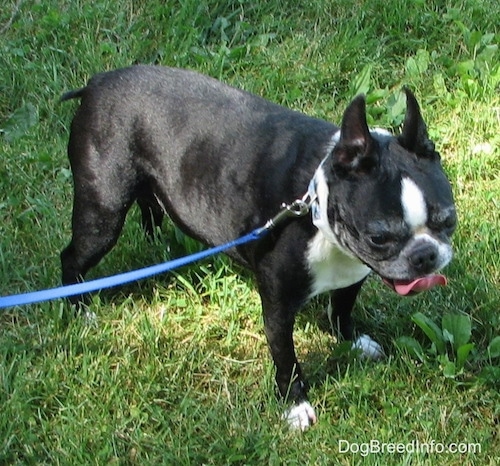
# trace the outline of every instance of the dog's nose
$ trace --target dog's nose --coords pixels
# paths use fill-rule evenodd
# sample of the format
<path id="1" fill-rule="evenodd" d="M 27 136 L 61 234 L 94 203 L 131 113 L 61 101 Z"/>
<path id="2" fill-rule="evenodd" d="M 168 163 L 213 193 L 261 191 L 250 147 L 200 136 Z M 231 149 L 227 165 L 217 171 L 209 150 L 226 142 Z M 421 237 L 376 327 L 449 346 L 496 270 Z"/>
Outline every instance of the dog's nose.
<path id="1" fill-rule="evenodd" d="M 435 246 L 423 243 L 422 243 L 415 246 L 409 255 L 409 263 L 417 273 L 422 274 L 427 274 L 435 271 L 438 259 L 438 252 Z"/>

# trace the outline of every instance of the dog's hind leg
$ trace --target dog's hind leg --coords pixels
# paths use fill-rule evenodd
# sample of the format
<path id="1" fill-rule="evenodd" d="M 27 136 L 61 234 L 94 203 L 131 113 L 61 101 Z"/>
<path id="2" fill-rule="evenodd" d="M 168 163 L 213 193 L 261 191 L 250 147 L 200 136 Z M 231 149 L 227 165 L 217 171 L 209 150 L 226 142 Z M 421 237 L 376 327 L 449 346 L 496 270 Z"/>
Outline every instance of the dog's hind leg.
<path id="1" fill-rule="evenodd" d="M 97 212 L 93 212 L 91 215 L 75 216 L 73 220 L 74 230 L 73 236 L 71 242 L 61 253 L 62 270 L 63 271 L 62 280 L 63 284 L 71 284 L 81 281 L 89 269 L 96 265 L 112 248 L 115 244 L 123 226 L 124 216 L 119 214 L 107 212 L 106 217 L 112 221 L 101 221 L 97 216 Z"/>
<path id="2" fill-rule="evenodd" d="M 114 247 L 121 232 L 127 212 L 134 201 L 133 191 L 126 187 L 125 180 L 109 184 L 106 178 L 96 177 L 90 180 L 86 177 L 76 173 L 74 181 L 75 188 L 72 221 L 72 238 L 70 244 L 61 252 L 62 276 L 62 282 L 66 285 L 81 282 L 89 269 L 98 264 L 101 259 Z M 74 303 L 78 303 L 83 299 L 80 295 L 70 299 Z"/>
<path id="3" fill-rule="evenodd" d="M 64 285 L 76 283 L 82 281 L 88 270 L 98 264 L 101 259 L 109 252 L 116 243 L 122 228 L 126 214 L 121 212 L 102 211 L 86 212 L 82 214 L 80 210 L 73 218 L 73 234 L 70 244 L 61 252 L 62 276 L 62 281 Z M 100 214 L 105 214 L 105 220 L 100 218 Z M 71 301 L 77 302 L 81 298 L 77 298 Z"/>

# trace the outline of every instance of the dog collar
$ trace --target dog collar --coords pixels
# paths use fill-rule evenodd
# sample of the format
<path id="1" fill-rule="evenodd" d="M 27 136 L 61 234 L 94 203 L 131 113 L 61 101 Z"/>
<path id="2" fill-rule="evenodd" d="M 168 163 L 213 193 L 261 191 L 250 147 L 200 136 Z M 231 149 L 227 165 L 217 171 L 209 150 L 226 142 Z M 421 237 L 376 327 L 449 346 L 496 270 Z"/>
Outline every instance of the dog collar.
<path id="1" fill-rule="evenodd" d="M 291 217 L 300 217 L 306 215 L 310 210 L 312 218 L 312 222 L 328 241 L 334 244 L 338 244 L 337 239 L 330 225 L 327 214 L 329 190 L 323 166 L 330 155 L 327 155 L 321 162 L 317 168 L 308 186 L 308 190 L 301 199 L 296 200 L 290 204 L 282 204 L 282 210 L 265 224 L 264 229 L 271 229 L 277 226 L 283 219 Z"/>
<path id="2" fill-rule="evenodd" d="M 329 191 L 323 166 L 328 157 L 327 155 L 322 161 L 316 170 L 314 175 L 309 184 L 307 195 L 311 200 L 311 206 L 312 222 L 328 241 L 337 244 L 338 242 L 328 220 L 327 210 L 328 206 L 328 197 Z"/>

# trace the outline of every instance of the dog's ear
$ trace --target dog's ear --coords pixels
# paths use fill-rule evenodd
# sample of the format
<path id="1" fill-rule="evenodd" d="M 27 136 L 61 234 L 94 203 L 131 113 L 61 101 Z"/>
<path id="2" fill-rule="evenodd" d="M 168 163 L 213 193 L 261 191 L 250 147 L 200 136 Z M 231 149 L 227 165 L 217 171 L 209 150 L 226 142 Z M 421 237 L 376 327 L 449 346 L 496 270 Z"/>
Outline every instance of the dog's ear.
<path id="1" fill-rule="evenodd" d="M 349 174 L 360 174 L 369 172 L 376 163 L 376 156 L 373 152 L 373 140 L 370 134 L 366 119 L 365 98 L 363 95 L 359 95 L 348 106 L 344 113 L 341 126 L 339 139 L 332 152 L 332 164 L 334 169 L 342 173 Z"/>
<path id="2" fill-rule="evenodd" d="M 422 117 L 419 105 L 413 93 L 405 86 L 404 91 L 406 95 L 407 107 L 402 131 L 398 138 L 401 145 L 407 150 L 414 153 L 419 157 L 428 158 L 438 158 L 439 156 L 435 150 L 434 144 L 429 138 L 426 125 Z"/>

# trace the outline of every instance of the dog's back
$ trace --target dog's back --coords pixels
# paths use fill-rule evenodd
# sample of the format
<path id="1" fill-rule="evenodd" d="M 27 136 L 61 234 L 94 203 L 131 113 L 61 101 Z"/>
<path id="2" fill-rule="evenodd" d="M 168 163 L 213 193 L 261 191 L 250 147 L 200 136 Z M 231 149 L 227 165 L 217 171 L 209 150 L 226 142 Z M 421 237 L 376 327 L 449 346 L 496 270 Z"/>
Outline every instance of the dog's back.
<path id="1" fill-rule="evenodd" d="M 260 225 L 276 213 L 283 201 L 291 201 L 303 194 L 316 167 L 324 156 L 326 147 L 337 128 L 333 125 L 290 110 L 192 71 L 152 66 L 135 66 L 95 75 L 86 87 L 63 94 L 62 101 L 80 97 L 81 102 L 72 123 L 68 152 L 74 179 L 73 241 L 63 253 L 67 265 L 62 277 L 65 283 L 75 282 L 115 244 L 127 212 L 135 200 L 140 204 L 146 229 L 152 231 L 166 213 L 189 235 L 209 245 L 224 243 Z M 232 251 L 232 255 L 248 266 L 250 262 L 237 251 Z M 73 264 L 75 255 L 79 257 L 78 264 Z"/>
<path id="2" fill-rule="evenodd" d="M 81 98 L 81 104 L 73 121 L 69 150 L 75 181 L 88 184 L 88 170 L 99 172 L 99 181 L 107 186 L 105 195 L 121 205 L 128 205 L 137 198 L 154 199 L 192 236 L 212 244 L 222 243 L 258 225 L 276 212 L 283 200 L 292 200 L 301 195 L 324 153 L 324 148 L 336 128 L 330 124 L 290 110 L 197 73 L 173 68 L 135 66 L 97 75 L 90 80 L 87 87 L 65 94 L 62 99 Z M 77 168 L 84 166 L 85 175 Z M 117 188 L 111 193 L 110 186 Z"/>

